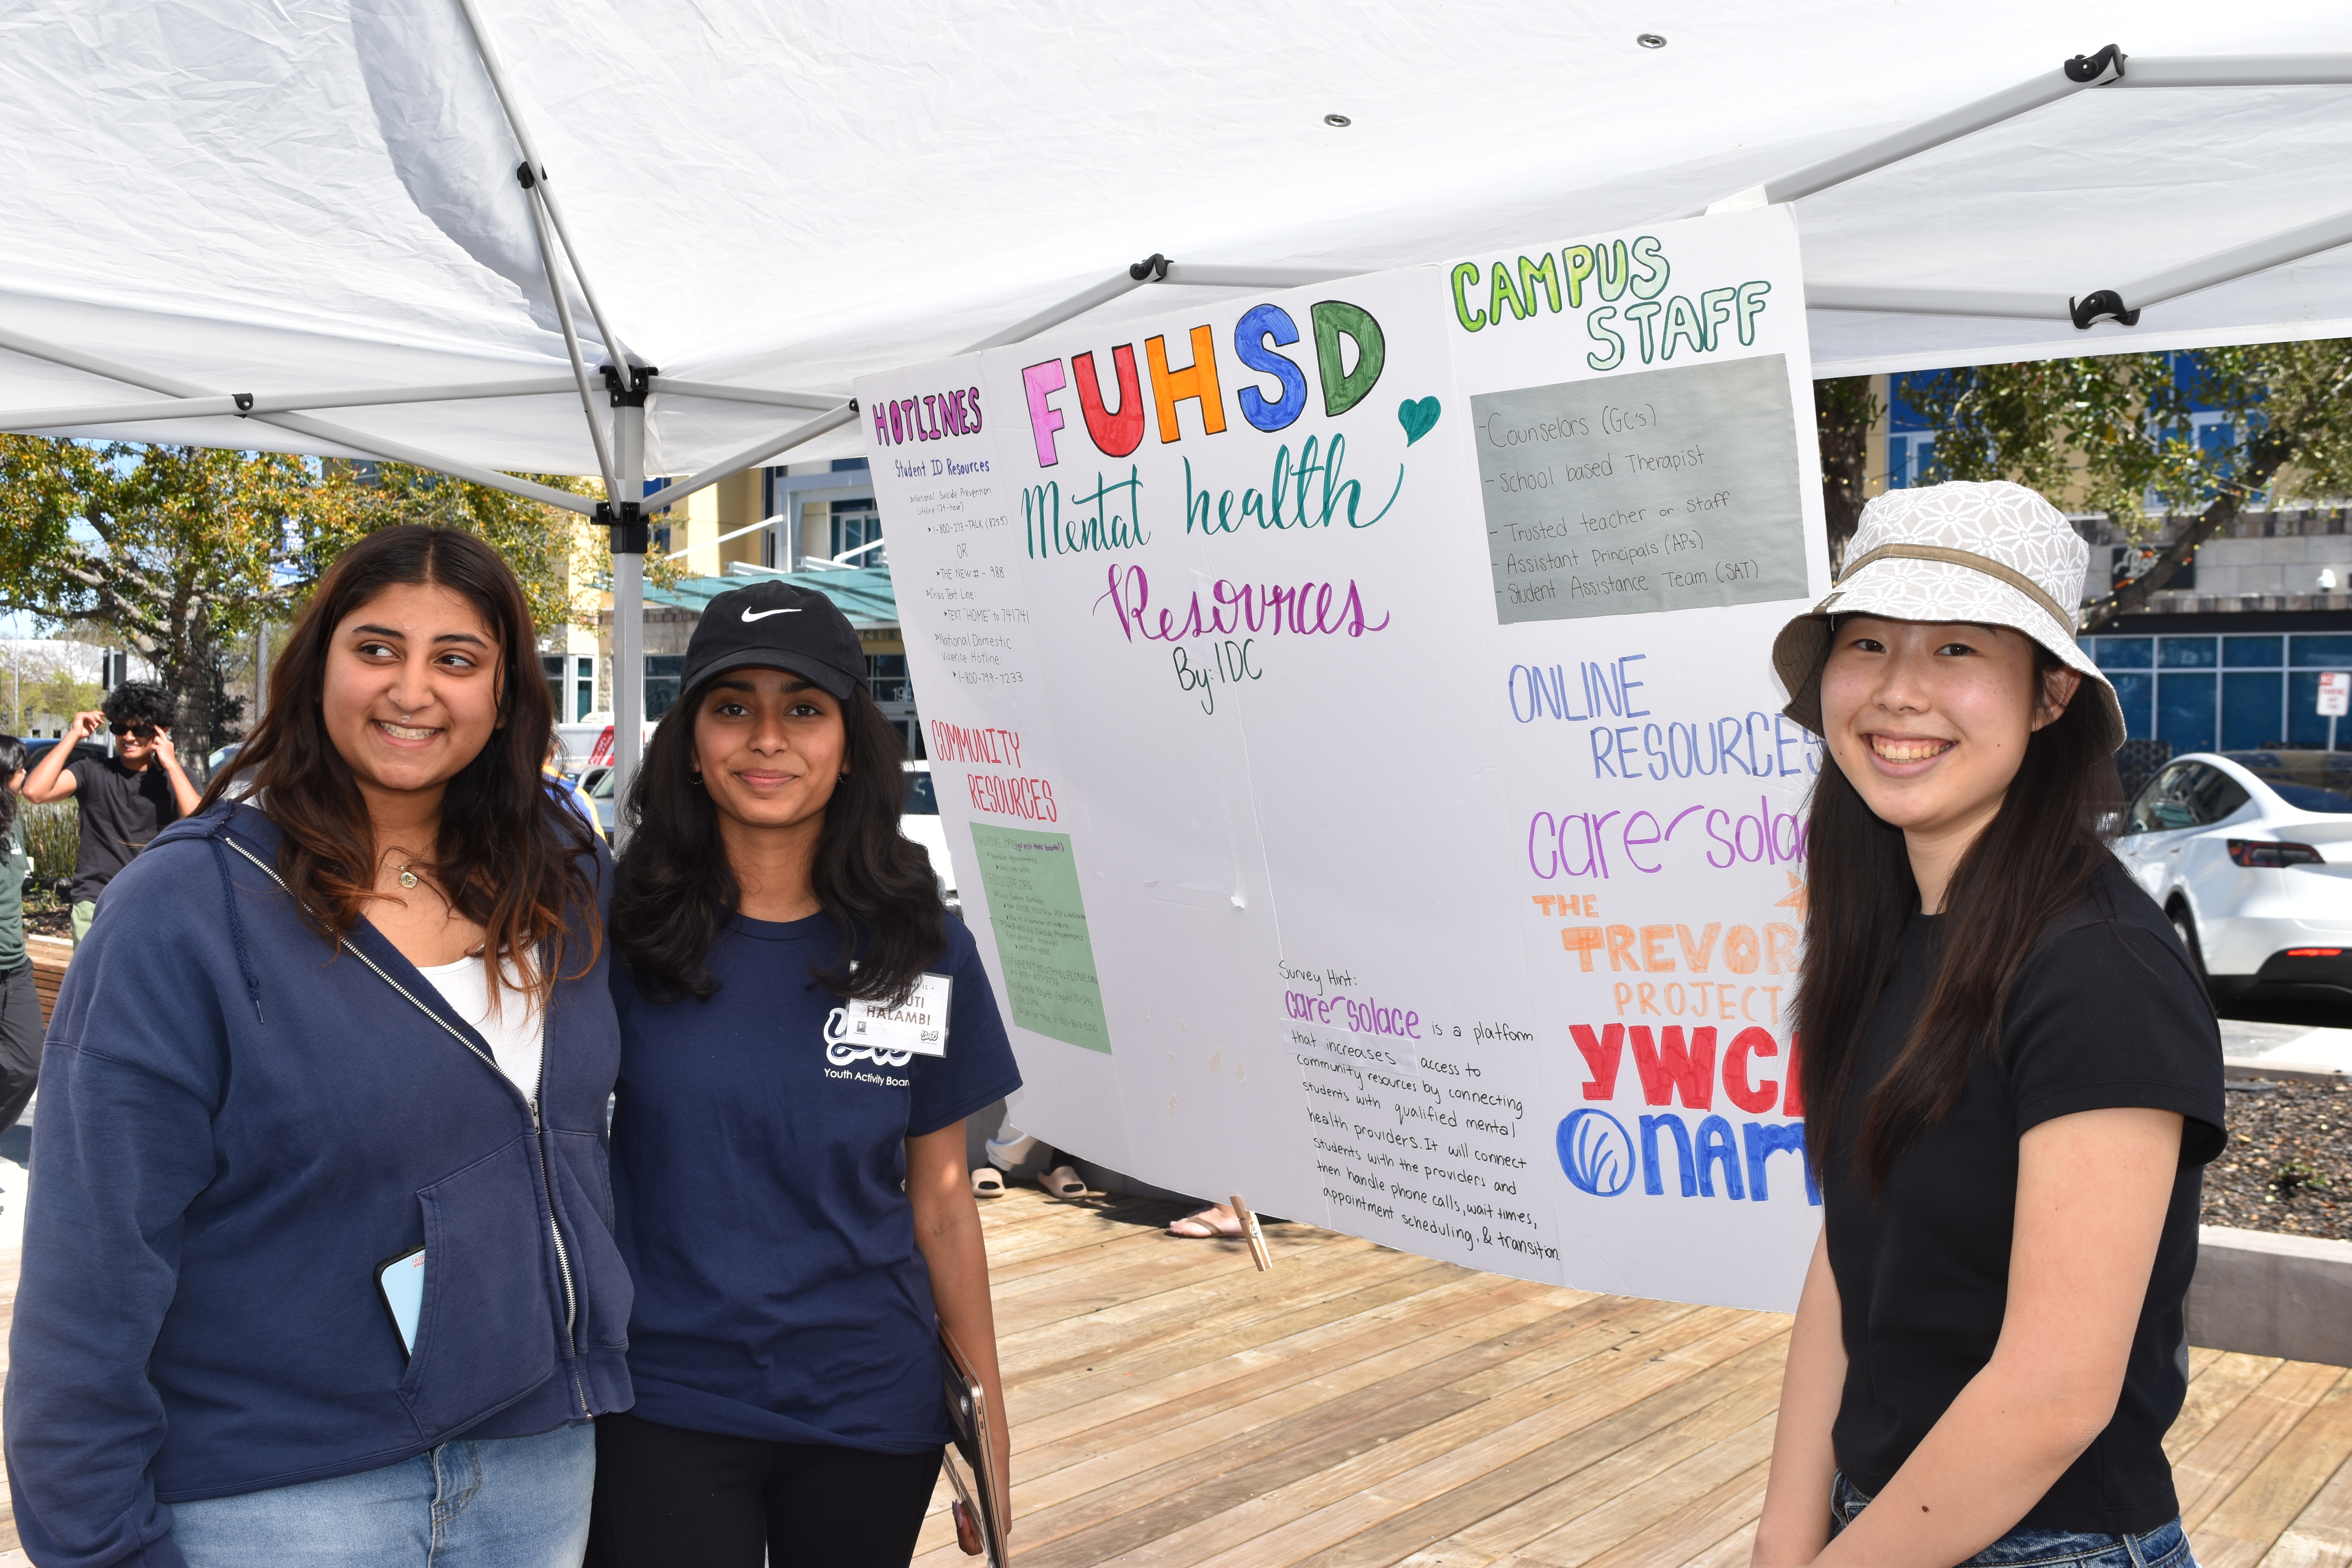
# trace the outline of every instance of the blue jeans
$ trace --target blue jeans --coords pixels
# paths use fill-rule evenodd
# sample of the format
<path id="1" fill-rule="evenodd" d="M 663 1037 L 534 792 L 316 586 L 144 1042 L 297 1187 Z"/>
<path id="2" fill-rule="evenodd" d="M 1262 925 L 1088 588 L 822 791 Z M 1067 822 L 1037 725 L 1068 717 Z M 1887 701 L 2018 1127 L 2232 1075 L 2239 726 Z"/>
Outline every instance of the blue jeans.
<path id="1" fill-rule="evenodd" d="M 2177 1518 L 2153 1531 L 2139 1534 L 2082 1532 L 2019 1527 L 1956 1568 L 2197 1568 L 2185 1531 Z M 1839 1473 L 1832 1481 L 1832 1539 L 1854 1521 L 1871 1500 Z"/>
<path id="2" fill-rule="evenodd" d="M 583 1420 L 530 1436 L 447 1442 L 417 1457 L 373 1470 L 246 1494 L 174 1504 L 172 1539 L 192 1568 L 578 1568 L 585 1551 L 594 1477 L 594 1426 Z"/>

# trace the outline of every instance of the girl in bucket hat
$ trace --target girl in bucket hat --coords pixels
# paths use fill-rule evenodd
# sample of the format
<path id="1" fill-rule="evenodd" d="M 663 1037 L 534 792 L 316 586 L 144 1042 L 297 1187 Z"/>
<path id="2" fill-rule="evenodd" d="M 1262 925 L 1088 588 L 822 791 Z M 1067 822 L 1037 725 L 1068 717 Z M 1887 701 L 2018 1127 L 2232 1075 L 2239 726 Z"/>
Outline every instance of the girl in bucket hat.
<path id="1" fill-rule="evenodd" d="M 2193 1565 L 2161 1440 L 2186 1394 L 2183 1300 L 2194 1268 L 2201 1167 L 2224 1145 L 2221 1053 L 2211 1007 L 2169 924 L 2106 847 L 2120 793 L 2112 756 L 2125 731 L 2115 693 L 2072 635 L 2088 549 L 2054 507 L 2020 485 L 1965 482 L 1893 491 L 1867 505 L 1836 590 L 1782 630 L 1773 647 L 1791 717 L 1822 737 L 1829 753 L 1811 803 L 1806 943 L 1798 1007 L 1808 1149 L 1820 1172 L 1826 1215 L 1794 1327 L 1755 1563 Z"/>

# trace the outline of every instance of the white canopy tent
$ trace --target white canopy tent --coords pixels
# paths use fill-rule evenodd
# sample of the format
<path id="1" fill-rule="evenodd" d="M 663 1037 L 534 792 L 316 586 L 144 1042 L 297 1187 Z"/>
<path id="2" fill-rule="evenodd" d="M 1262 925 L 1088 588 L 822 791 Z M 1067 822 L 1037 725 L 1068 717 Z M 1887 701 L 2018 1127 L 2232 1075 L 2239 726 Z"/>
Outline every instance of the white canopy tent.
<path id="1" fill-rule="evenodd" d="M 1804 245 L 1817 374 L 2352 332 L 2352 16 L 2339 6 L 1979 3 L 1895 7 L 1836 0 L 1769 7 L 1615 0 L 1569 7 L 1302 4 L 1278 12 L 1215 0 L 1139 20 L 1113 7 L 653 1 L 583 7 L 534 0 L 184 0 L 171 5 L 16 7 L 0 35 L 0 145 L 12 223 L 0 240 L 0 428 L 410 460 L 588 511 L 594 502 L 504 477 L 507 469 L 602 476 L 615 543 L 615 734 L 631 770 L 642 699 L 637 608 L 645 511 L 762 461 L 863 450 L 845 402 L 850 377 L 1205 290 L 1283 286 L 1762 201 L 1795 202 Z M 691 475 L 645 496 L 645 474 Z"/>

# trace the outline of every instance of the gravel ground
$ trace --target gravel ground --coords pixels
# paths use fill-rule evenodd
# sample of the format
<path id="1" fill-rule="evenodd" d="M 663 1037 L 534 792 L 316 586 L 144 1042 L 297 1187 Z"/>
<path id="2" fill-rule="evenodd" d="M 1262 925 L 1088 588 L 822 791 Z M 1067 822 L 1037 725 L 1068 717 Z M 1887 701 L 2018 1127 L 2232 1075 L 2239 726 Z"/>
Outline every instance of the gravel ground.
<path id="1" fill-rule="evenodd" d="M 2202 1219 L 2208 1225 L 2352 1241 L 2352 1085 L 2231 1081 L 2227 1093 L 2229 1147 L 2204 1173 Z"/>

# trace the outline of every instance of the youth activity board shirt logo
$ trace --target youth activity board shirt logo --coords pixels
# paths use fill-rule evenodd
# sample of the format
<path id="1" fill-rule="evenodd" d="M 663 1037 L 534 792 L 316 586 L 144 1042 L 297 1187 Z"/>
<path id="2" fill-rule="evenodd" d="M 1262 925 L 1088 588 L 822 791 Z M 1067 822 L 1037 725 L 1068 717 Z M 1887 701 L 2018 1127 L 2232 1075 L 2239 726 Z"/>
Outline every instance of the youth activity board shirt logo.
<path id="1" fill-rule="evenodd" d="M 911 1059 L 913 1052 L 877 1044 L 868 1045 L 857 1043 L 866 1034 L 867 1020 L 849 1018 L 844 1007 L 831 1009 L 822 1032 L 826 1044 L 825 1059 L 832 1069 L 845 1069 L 866 1061 L 881 1068 L 905 1067 Z M 854 1079 L 892 1088 L 906 1088 L 911 1080 L 876 1074 L 829 1070 L 828 1078 Z"/>

